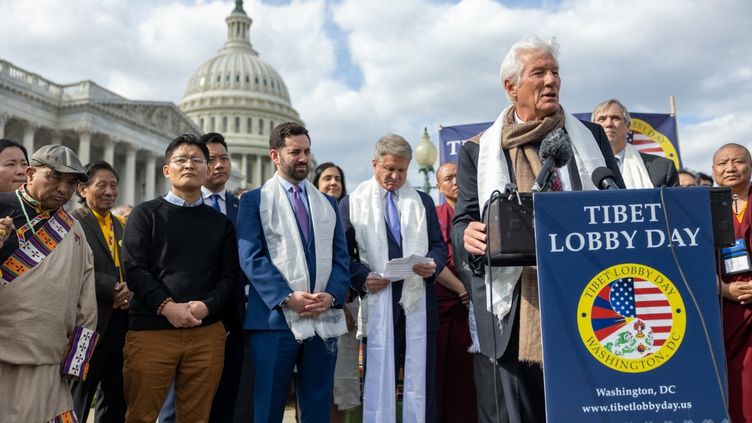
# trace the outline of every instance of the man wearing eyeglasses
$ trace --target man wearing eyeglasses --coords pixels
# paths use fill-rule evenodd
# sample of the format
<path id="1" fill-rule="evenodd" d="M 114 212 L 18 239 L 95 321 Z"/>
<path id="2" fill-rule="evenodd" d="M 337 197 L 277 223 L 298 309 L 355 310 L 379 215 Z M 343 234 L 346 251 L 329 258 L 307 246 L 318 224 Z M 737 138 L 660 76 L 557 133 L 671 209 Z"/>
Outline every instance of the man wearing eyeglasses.
<path id="1" fill-rule="evenodd" d="M 140 204 L 133 209 L 124 233 L 124 261 L 130 287 L 134 294 L 130 310 L 129 329 L 124 350 L 124 389 L 128 408 L 125 422 L 154 422 L 174 378 L 176 395 L 176 416 L 178 421 L 204 422 L 208 420 L 214 395 L 223 369 L 226 331 L 221 322 L 222 314 L 237 285 L 239 268 L 234 226 L 231 220 L 204 204 L 201 189 L 208 177 L 209 150 L 193 135 L 182 135 L 171 142 L 166 151 L 163 174 L 171 182 L 171 189 L 165 196 Z"/>
<path id="2" fill-rule="evenodd" d="M 222 321 L 227 332 L 224 359 L 224 367 L 211 410 L 210 423 L 232 422 L 236 406 L 236 399 L 240 393 L 239 389 L 244 356 L 244 344 L 242 322 L 245 311 L 245 298 L 244 287 L 247 282 L 243 276 L 223 311 Z M 206 146 L 209 152 L 208 167 L 208 176 L 200 190 L 204 203 L 226 216 L 236 223 L 239 199 L 226 190 L 226 184 L 230 178 L 232 166 L 224 136 L 219 133 L 211 132 L 201 136 L 198 141 Z M 175 390 L 173 385 L 159 416 L 160 423 L 175 423 Z M 243 374 L 243 395 L 249 396 L 251 374 Z M 247 400 L 241 404 L 242 408 L 241 413 L 249 414 Z M 250 362 L 246 367 L 243 371 L 250 372 Z M 250 417 L 244 416 L 243 421 L 250 420 Z"/>

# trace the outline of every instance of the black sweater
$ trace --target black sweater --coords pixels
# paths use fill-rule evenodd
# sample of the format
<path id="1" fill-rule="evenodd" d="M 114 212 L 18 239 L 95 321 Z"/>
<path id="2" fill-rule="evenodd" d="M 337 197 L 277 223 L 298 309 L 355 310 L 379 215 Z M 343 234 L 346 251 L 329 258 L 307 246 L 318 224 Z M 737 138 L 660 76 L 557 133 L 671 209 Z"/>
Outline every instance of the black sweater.
<path id="1" fill-rule="evenodd" d="M 136 206 L 129 217 L 124 234 L 124 265 L 128 278 L 127 282 L 134 295 L 130 309 L 130 330 L 149 330 L 173 328 L 166 317 L 157 315 L 156 310 L 170 296 L 177 304 L 193 300 L 205 302 L 210 314 L 201 322 L 204 326 L 220 320 L 223 307 L 235 290 L 238 282 L 239 266 L 235 228 L 230 219 L 208 206 L 186 207 L 177 206 L 160 197 Z"/>

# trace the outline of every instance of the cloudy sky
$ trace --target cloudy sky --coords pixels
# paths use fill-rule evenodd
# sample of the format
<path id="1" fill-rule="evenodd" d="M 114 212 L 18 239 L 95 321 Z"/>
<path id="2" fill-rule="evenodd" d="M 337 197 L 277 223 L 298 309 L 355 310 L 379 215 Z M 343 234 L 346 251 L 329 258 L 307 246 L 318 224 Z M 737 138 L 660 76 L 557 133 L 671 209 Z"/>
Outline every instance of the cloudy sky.
<path id="1" fill-rule="evenodd" d="M 425 126 L 436 143 L 439 126 L 492 120 L 507 103 L 497 75 L 500 63 L 510 45 L 525 35 L 556 36 L 561 46 L 562 105 L 570 111 L 589 111 L 601 100 L 612 97 L 620 98 L 632 111 L 662 113 L 669 112 L 669 96 L 676 96 L 681 150 L 685 166 L 708 172 L 711 154 L 721 143 L 733 141 L 752 146 L 752 44 L 748 30 L 752 17 L 752 2 L 745 0 L 574 0 L 564 1 L 530 0 L 504 1 L 480 0 L 254 0 L 244 2 L 246 12 L 252 17 L 251 42 L 263 59 L 274 66 L 286 81 L 294 105 L 312 133 L 314 152 L 319 162 L 331 160 L 342 165 L 351 182 L 368 178 L 372 146 L 380 136 L 394 131 L 416 145 Z M 225 18 L 234 7 L 234 2 L 201 0 L 0 0 L 0 57 L 61 84 L 90 79 L 130 99 L 178 101 L 193 70 L 216 53 L 226 38 Z M 413 184 L 421 182 L 413 171 Z"/>

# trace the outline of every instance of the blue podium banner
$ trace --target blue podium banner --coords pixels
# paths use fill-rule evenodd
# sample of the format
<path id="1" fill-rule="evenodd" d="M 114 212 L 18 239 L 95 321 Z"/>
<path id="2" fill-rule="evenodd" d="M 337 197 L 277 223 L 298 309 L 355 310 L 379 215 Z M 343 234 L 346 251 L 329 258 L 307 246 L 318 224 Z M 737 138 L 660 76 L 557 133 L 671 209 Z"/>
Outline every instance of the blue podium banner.
<path id="1" fill-rule="evenodd" d="M 728 422 L 725 365 L 708 188 L 669 188 L 665 189 L 553 193 L 535 194 L 534 211 L 543 345 L 547 422 Z"/>

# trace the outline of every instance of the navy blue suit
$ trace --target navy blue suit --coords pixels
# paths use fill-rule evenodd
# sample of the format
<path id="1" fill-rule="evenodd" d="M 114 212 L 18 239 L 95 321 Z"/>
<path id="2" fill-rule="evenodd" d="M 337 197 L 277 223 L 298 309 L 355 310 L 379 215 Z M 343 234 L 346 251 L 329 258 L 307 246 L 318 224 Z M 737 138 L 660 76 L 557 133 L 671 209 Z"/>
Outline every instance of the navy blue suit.
<path id="1" fill-rule="evenodd" d="M 443 239 L 433 200 L 427 193 L 419 192 L 426 213 L 429 248 L 426 257 L 433 258 L 436 265 L 436 270 L 433 276 L 425 279 L 427 329 L 426 372 L 426 422 L 432 422 L 436 421 L 435 369 L 436 365 L 436 332 L 438 328 L 438 307 L 435 286 L 435 278 L 443 269 L 447 260 L 447 251 Z M 342 198 L 340 205 L 340 211 L 343 219 L 350 257 L 351 286 L 361 295 L 365 295 L 365 281 L 371 269 L 360 261 L 355 234 L 349 215 L 349 196 Z M 395 357 L 395 369 L 398 374 L 399 369 L 404 366 L 405 352 L 405 317 L 403 308 L 399 303 L 402 293 L 403 281 L 392 282 L 392 302 L 394 333 Z M 388 260 L 403 257 L 402 247 L 393 237 L 385 220 L 388 245 Z"/>
<path id="2" fill-rule="evenodd" d="M 260 218 L 260 188 L 244 194 L 240 202 L 237 230 L 241 267 L 250 281 L 247 310 L 243 327 L 250 332 L 250 351 L 255 373 L 254 410 L 254 420 L 258 422 L 281 422 L 290 381 L 297 364 L 297 388 L 302 422 L 328 423 L 336 353 L 336 338 L 324 340 L 317 335 L 298 344 L 286 321 L 280 304 L 292 291 L 287 282 L 271 261 Z M 335 200 L 327 197 L 337 216 L 332 247 L 332 267 L 326 290 L 336 299 L 337 304 L 344 304 L 350 280 L 348 265 L 347 244 Z M 304 248 L 305 259 L 313 289 L 316 272 L 315 238 L 312 230 L 308 243 Z"/>

